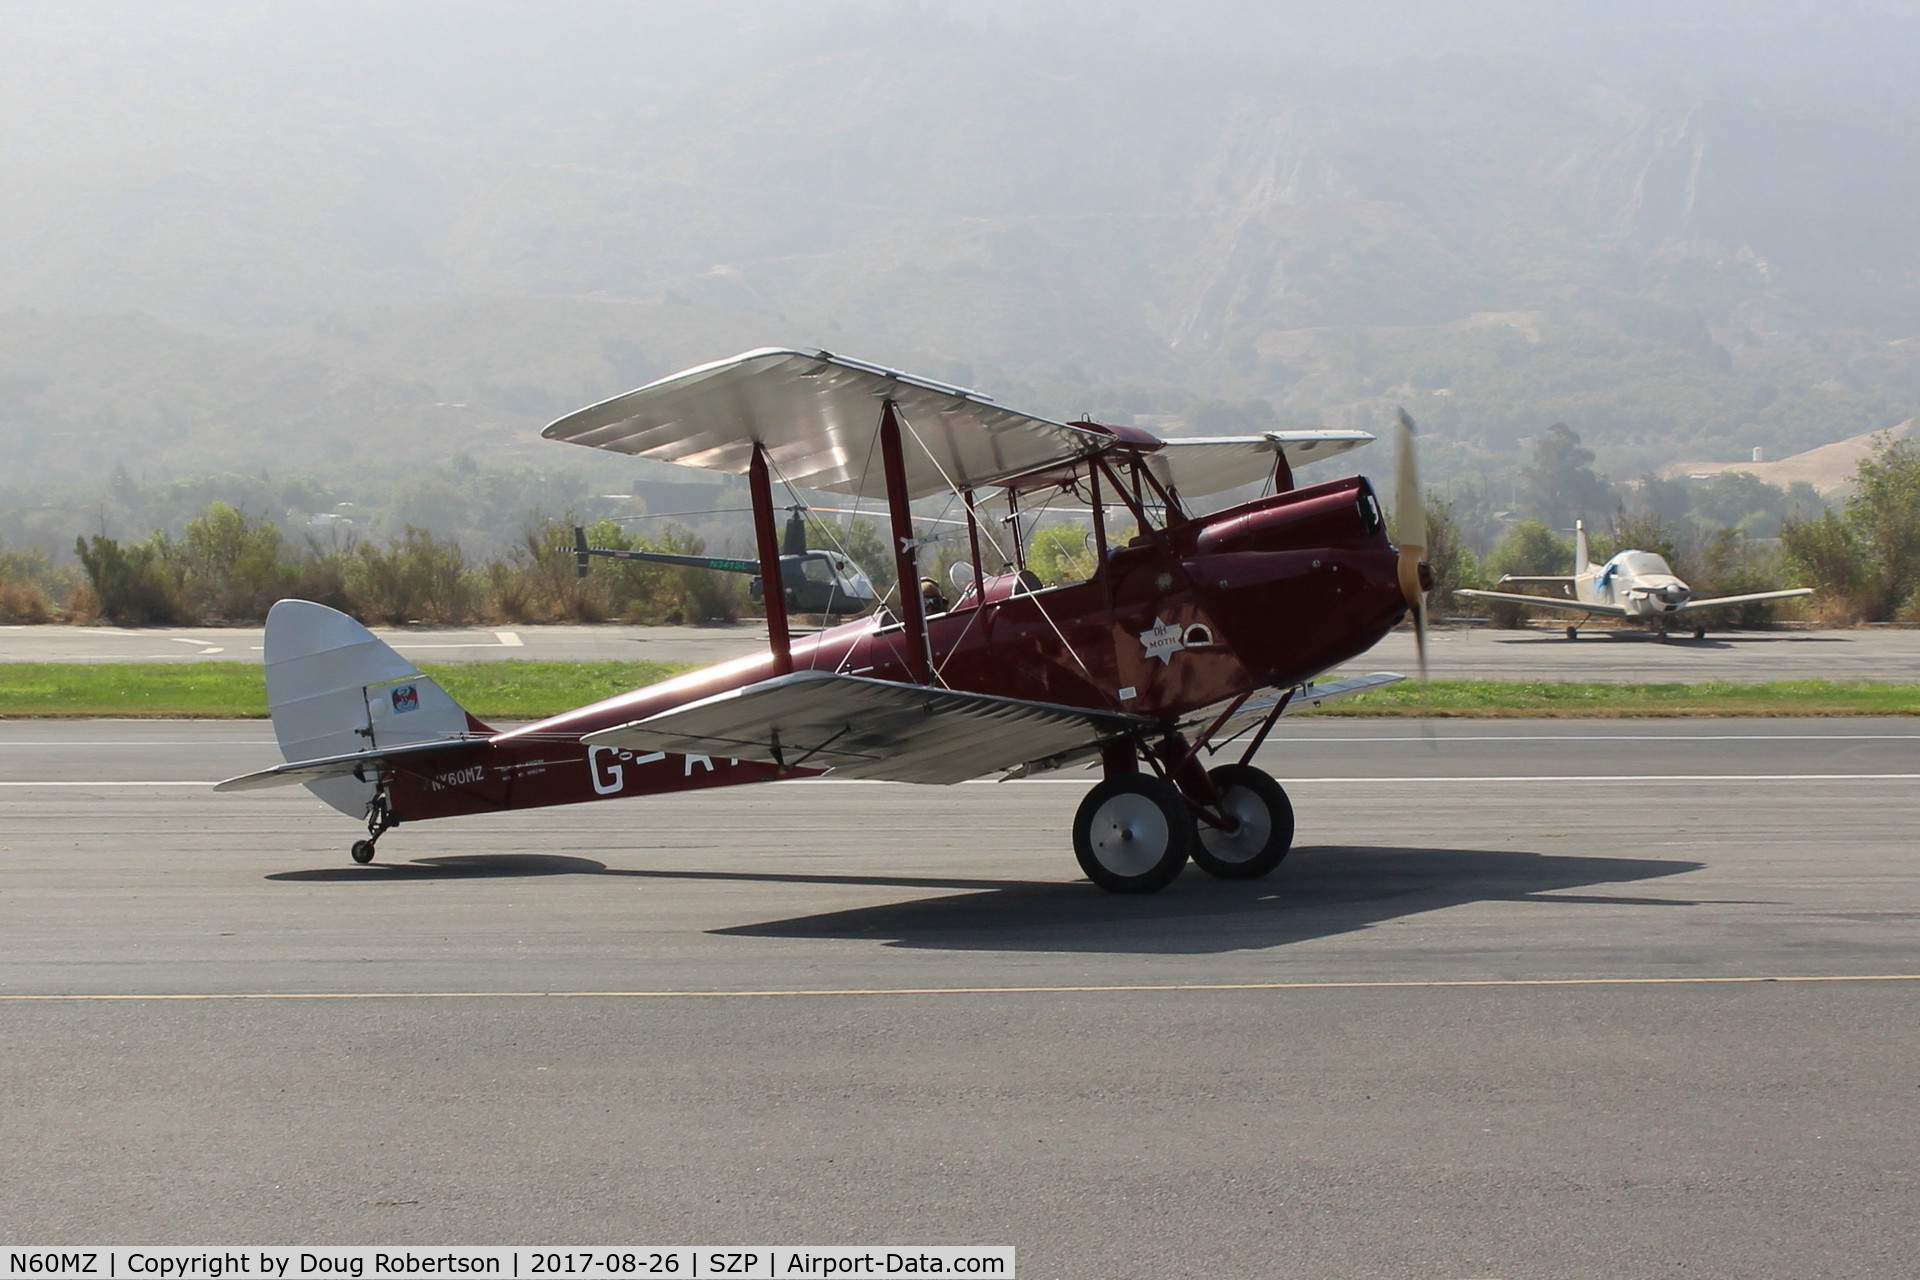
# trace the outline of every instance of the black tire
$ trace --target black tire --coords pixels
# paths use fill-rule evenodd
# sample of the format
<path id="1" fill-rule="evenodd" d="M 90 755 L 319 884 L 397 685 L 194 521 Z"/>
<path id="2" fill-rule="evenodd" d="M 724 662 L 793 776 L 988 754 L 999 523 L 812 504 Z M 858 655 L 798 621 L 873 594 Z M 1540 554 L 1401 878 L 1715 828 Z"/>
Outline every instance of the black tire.
<path id="1" fill-rule="evenodd" d="M 1566 639 L 1570 641 L 1577 640 L 1578 630 L 1577 626 L 1567 626 L 1565 630 Z"/>
<path id="2" fill-rule="evenodd" d="M 359 864 L 370 864 L 375 855 L 375 844 L 370 840 L 361 840 L 354 843 L 350 851 L 353 861 Z"/>
<path id="3" fill-rule="evenodd" d="M 1221 808 L 1229 815 L 1240 819 L 1241 827 L 1235 832 L 1221 831 L 1202 822 L 1196 824 L 1196 839 L 1190 856 L 1195 865 L 1208 874 L 1223 879 L 1255 879 L 1266 875 L 1279 865 L 1291 848 L 1296 826 L 1290 801 L 1281 785 L 1263 771 L 1250 765 L 1230 764 L 1211 770 L 1208 776 L 1221 796 Z"/>
<path id="4" fill-rule="evenodd" d="M 1695 641 L 1704 641 L 1706 637 L 1706 628 L 1703 626 L 1696 626 L 1693 630 L 1692 636 Z"/>
<path id="5" fill-rule="evenodd" d="M 1147 893 L 1162 889 L 1180 873 L 1194 844 L 1194 821 L 1176 787 L 1152 775 L 1136 774 L 1109 778 L 1091 790 L 1079 806 L 1073 828 L 1073 849 L 1083 871 L 1099 888 L 1116 893 Z"/>

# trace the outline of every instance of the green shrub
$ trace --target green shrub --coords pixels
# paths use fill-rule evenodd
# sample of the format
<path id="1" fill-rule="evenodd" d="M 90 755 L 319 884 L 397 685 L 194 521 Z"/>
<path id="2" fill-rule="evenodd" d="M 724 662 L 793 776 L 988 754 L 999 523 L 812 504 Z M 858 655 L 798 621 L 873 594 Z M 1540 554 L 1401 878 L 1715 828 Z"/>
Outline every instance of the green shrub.
<path id="1" fill-rule="evenodd" d="M 472 617 L 476 591 L 466 571 L 464 556 L 456 542 L 436 540 L 427 530 L 409 524 L 400 537 L 390 540 L 384 549 L 367 543 L 355 547 L 345 567 L 345 589 L 352 613 L 361 618 L 397 625 L 409 622 L 459 623 Z"/>
<path id="2" fill-rule="evenodd" d="M 86 572 L 103 619 L 129 626 L 194 623 L 185 603 L 179 574 L 163 554 L 158 538 L 122 546 L 117 540 L 101 535 L 76 540 L 75 551 Z"/>

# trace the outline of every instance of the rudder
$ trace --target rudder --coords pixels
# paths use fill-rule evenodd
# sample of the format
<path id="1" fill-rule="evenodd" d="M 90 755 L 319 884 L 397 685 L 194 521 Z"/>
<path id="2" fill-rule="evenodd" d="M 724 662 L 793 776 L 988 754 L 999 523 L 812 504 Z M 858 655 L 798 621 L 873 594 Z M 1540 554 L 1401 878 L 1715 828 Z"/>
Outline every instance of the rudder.
<path id="1" fill-rule="evenodd" d="M 266 620 L 263 657 L 269 710 L 284 760 L 294 763 L 421 742 L 462 739 L 492 731 L 470 715 L 434 681 L 349 615 L 310 601 L 290 599 L 275 603 Z M 330 777 L 303 784 L 327 804 L 355 818 L 365 815 L 376 784 L 351 777 Z"/>

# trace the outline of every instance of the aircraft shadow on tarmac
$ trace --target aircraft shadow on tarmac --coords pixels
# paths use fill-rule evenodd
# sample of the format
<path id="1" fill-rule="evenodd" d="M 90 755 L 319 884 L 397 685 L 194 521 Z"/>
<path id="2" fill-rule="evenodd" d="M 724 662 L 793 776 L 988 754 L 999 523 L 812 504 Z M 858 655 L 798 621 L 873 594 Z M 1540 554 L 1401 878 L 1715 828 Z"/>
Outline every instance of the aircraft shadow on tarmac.
<path id="1" fill-rule="evenodd" d="M 1481 901 L 1531 901 L 1660 907 L 1698 905 L 1686 899 L 1566 894 L 1564 890 L 1677 875 L 1701 868 L 1698 862 L 1544 855 L 1530 852 L 1442 849 L 1320 847 L 1299 849 L 1267 881 L 1219 882 L 1192 871 L 1158 895 L 1123 897 L 1096 893 L 1083 883 L 1004 883 L 973 893 L 854 909 L 714 930 L 726 936 L 884 940 L 893 946 L 951 950 L 1021 950 L 1191 954 L 1260 949 L 1361 930 L 1384 921 Z"/>
<path id="2" fill-rule="evenodd" d="M 870 876 L 611 868 L 596 859 L 566 855 L 528 854 L 470 854 L 351 866 L 339 865 L 267 874 L 263 879 L 286 883 L 387 883 L 417 881 L 583 875 L 678 880 L 709 880 L 828 885 L 865 885 L 902 888 L 995 890 L 1007 887 L 1008 881 L 944 876 Z"/>
<path id="3" fill-rule="evenodd" d="M 1325 846 L 1298 848 L 1271 878 L 1250 882 L 1218 881 L 1191 869 L 1166 891 L 1149 896 L 1101 894 L 1083 881 L 1014 881 L 953 877 L 611 868 L 592 858 L 540 854 L 479 854 L 274 873 L 264 878 L 277 882 L 390 884 L 401 881 L 581 875 L 688 881 L 951 890 L 963 892 L 711 930 L 719 936 L 883 941 L 897 947 L 962 950 L 1191 954 L 1263 949 L 1365 929 L 1381 922 L 1477 902 L 1508 901 L 1663 907 L 1699 905 L 1692 899 L 1568 893 L 1583 887 L 1654 879 L 1698 870 L 1701 862 L 1553 855 L 1530 852 L 1434 848 L 1358 848 Z"/>
<path id="4" fill-rule="evenodd" d="M 264 879 L 281 882 L 380 882 L 461 879 L 508 878 L 562 875 L 610 875 L 609 869 L 601 862 L 581 857 L 533 854 L 493 854 L 437 857 L 404 862 L 385 862 L 362 866 L 335 866 L 269 874 Z"/>
<path id="5" fill-rule="evenodd" d="M 1695 641 L 1686 633 L 1676 633 L 1666 642 L 1680 649 L 1719 649 L 1742 648 L 1758 644 L 1842 644 L 1850 642 L 1847 637 L 1751 632 L 1709 634 L 1705 640 Z M 1599 641 L 1614 643 L 1660 643 L 1652 631 L 1596 629 L 1582 632 L 1575 645 Z M 1570 643 L 1562 633 L 1550 634 L 1521 634 L 1493 637 L 1492 642 L 1504 645 L 1565 647 Z"/>

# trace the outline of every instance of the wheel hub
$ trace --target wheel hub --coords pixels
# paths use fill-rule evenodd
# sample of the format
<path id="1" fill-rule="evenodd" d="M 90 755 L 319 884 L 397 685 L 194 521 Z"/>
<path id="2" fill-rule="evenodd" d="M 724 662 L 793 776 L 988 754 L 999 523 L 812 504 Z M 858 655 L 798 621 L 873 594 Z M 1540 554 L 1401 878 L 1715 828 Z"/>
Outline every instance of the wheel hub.
<path id="1" fill-rule="evenodd" d="M 1089 842 L 1102 865 L 1120 875 L 1140 875 L 1151 869 L 1165 853 L 1168 841 L 1168 830 L 1165 814 L 1146 796 L 1122 794 L 1111 797 L 1098 808 L 1089 831 Z"/>

